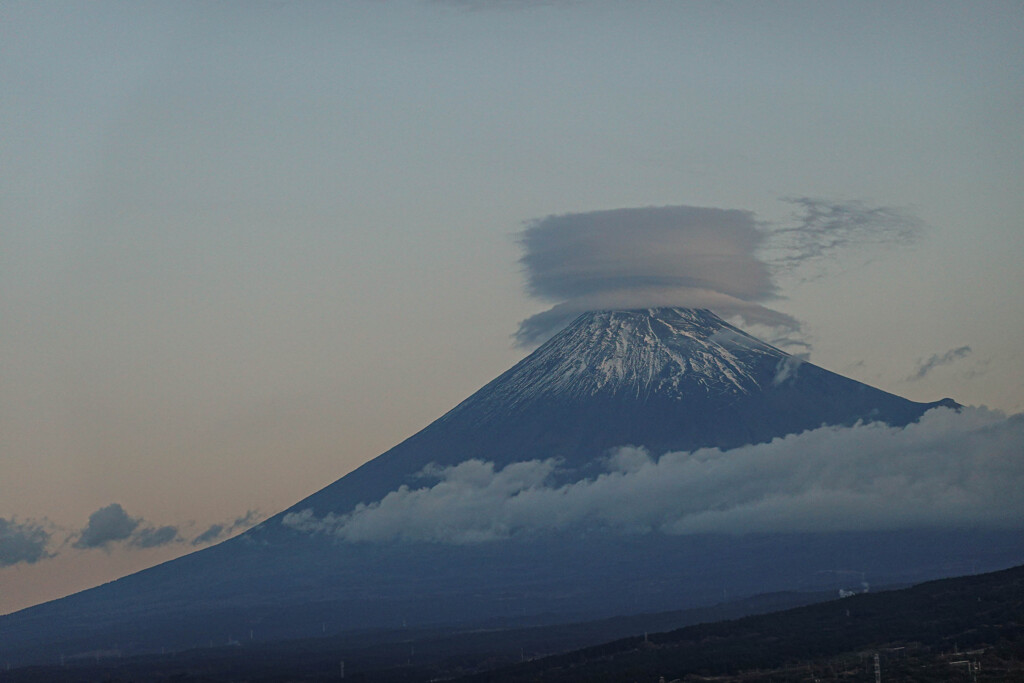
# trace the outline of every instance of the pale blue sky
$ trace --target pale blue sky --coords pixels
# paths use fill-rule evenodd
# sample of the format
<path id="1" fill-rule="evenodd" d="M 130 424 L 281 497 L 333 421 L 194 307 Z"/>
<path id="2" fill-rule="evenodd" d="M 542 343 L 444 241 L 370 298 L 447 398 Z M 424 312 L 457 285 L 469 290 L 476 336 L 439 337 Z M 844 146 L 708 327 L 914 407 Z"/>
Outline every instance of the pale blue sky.
<path id="1" fill-rule="evenodd" d="M 0 519 L 49 520 L 56 544 L 113 501 L 155 525 L 178 525 L 184 538 L 256 508 L 270 514 L 328 483 L 422 427 L 526 354 L 511 343 L 519 321 L 550 306 L 525 295 L 515 235 L 527 221 L 553 214 L 679 204 L 754 211 L 762 221 L 785 221 L 795 208 L 780 199 L 807 196 L 902 208 L 927 226 L 916 244 L 846 250 L 804 272 L 780 278 L 778 309 L 802 321 L 817 364 L 920 401 L 947 396 L 1012 412 L 1024 411 L 1024 304 L 1024 4 L 1017 2 L 407 2 L 0 2 Z M 0 568 L 0 611 L 77 589 L 189 548 L 181 542 L 154 551 L 53 549 L 58 558 Z M 911 382 L 920 363 L 967 345 L 971 351 Z"/>

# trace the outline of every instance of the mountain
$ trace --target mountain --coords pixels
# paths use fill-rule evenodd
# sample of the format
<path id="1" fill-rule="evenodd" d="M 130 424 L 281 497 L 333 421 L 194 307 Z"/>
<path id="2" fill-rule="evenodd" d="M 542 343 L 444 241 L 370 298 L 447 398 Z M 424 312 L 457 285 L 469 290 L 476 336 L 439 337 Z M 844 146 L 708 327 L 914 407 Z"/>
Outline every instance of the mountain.
<path id="1" fill-rule="evenodd" d="M 790 355 L 743 332 L 708 310 L 662 309 L 587 312 L 520 362 L 415 435 L 287 511 L 344 512 L 358 503 L 377 501 L 400 484 L 415 485 L 414 475 L 428 465 L 452 465 L 475 457 L 499 465 L 530 459 L 560 458 L 566 482 L 598 471 L 601 457 L 611 448 L 628 444 L 646 446 L 651 452 L 686 451 L 708 446 L 732 448 L 827 425 L 851 425 L 859 421 L 881 420 L 892 425 L 905 425 L 935 406 L 956 406 L 950 398 L 934 403 L 915 403 L 841 376 Z"/>
<path id="2" fill-rule="evenodd" d="M 0 661 L 44 661 L 65 653 L 114 650 L 136 652 L 193 647 L 247 633 L 260 640 L 313 636 L 347 630 L 422 624 L 518 624 L 551 623 L 713 604 L 721 599 L 774 591 L 831 589 L 852 570 L 876 583 L 908 582 L 1007 566 L 1019 561 L 1024 544 L 1020 533 L 961 531 L 753 534 L 625 534 L 599 530 L 561 530 L 456 544 L 396 538 L 352 543 L 289 521 L 298 518 L 315 523 L 371 506 L 394 492 L 410 492 L 426 485 L 423 473 L 476 459 L 499 468 L 526 461 L 553 462 L 551 485 L 576 482 L 602 472 L 610 449 L 632 443 L 657 454 L 711 446 L 727 449 L 819 427 L 877 420 L 904 426 L 934 406 L 956 406 L 951 400 L 917 404 L 803 362 L 733 327 L 709 311 L 665 308 L 586 313 L 519 363 L 420 432 L 313 495 L 234 539 L 106 585 L 0 618 Z"/>

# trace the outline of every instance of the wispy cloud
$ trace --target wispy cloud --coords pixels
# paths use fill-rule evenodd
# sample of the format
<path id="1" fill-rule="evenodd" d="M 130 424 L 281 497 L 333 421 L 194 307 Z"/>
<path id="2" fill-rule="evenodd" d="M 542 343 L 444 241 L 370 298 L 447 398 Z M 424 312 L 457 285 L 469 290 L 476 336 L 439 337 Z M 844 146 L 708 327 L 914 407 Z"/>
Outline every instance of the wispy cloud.
<path id="1" fill-rule="evenodd" d="M 51 534 L 42 524 L 32 521 L 20 522 L 14 518 L 8 519 L 0 518 L 0 567 L 10 566 L 21 563 L 33 564 L 52 555 L 46 551 L 51 538 Z"/>
<path id="2" fill-rule="evenodd" d="M 144 528 L 135 533 L 130 540 L 130 545 L 140 548 L 153 548 L 169 544 L 181 540 L 178 531 L 178 527 L 170 525 Z"/>
<path id="3" fill-rule="evenodd" d="M 904 209 L 886 206 L 874 206 L 859 200 L 840 200 L 806 197 L 795 197 L 782 200 L 797 206 L 790 223 L 769 225 L 771 255 L 766 257 L 774 269 L 789 272 L 802 268 L 810 262 L 820 262 L 848 248 L 912 243 L 922 235 L 924 223 Z"/>
<path id="4" fill-rule="evenodd" d="M 110 552 L 117 550 L 127 551 L 151 549 L 184 542 L 182 527 L 177 525 L 155 525 L 140 516 L 132 516 L 118 503 L 112 503 L 93 512 L 83 528 L 75 530 L 60 527 L 48 522 L 20 521 L 16 518 L 0 518 L 0 568 L 22 563 L 30 564 L 57 556 L 63 548 L 71 547 L 80 550 L 100 549 Z M 193 546 L 205 545 L 228 537 L 259 522 L 265 516 L 257 510 L 251 510 L 229 521 L 211 525 L 190 541 Z M 67 539 L 51 549 L 51 542 L 56 534 Z"/>
<path id="5" fill-rule="evenodd" d="M 926 360 L 920 362 L 916 369 L 906 380 L 913 381 L 922 379 L 933 370 L 938 367 L 951 364 L 969 355 L 972 351 L 970 346 L 965 345 L 957 348 L 952 349 L 942 354 L 935 354 Z"/>
<path id="6" fill-rule="evenodd" d="M 776 368 L 775 375 L 771 383 L 775 386 L 783 385 L 787 382 L 792 382 L 798 376 L 800 366 L 807 361 L 807 354 L 793 354 L 780 361 Z"/>
<path id="7" fill-rule="evenodd" d="M 194 546 L 199 545 L 208 544 L 221 538 L 225 532 L 226 527 L 222 524 L 217 523 L 210 526 L 204 531 L 195 537 L 191 542 Z"/>
<path id="8" fill-rule="evenodd" d="M 517 535 L 579 527 L 597 527 L 625 533 L 671 533 L 865 530 L 975 525 L 1022 527 L 1024 516 L 1024 414 L 1010 417 L 973 407 L 957 411 L 944 408 L 930 411 L 918 422 L 899 429 L 878 422 L 847 427 L 824 427 L 772 441 L 725 451 L 712 449 L 664 454 L 657 458 L 641 447 L 624 447 L 611 454 L 604 474 L 568 485 L 553 485 L 550 477 L 559 465 L 553 460 L 531 460 L 499 468 L 492 463 L 473 460 L 451 467 L 429 471 L 437 483 L 419 488 L 400 487 L 376 503 L 360 505 L 346 514 L 317 517 L 309 510 L 285 516 L 283 523 L 301 531 L 330 534 L 349 542 L 392 541 L 396 540 L 459 543 L 485 542 Z"/>
<path id="9" fill-rule="evenodd" d="M 205 530 L 194 538 L 191 542 L 192 546 L 205 545 L 226 538 L 237 531 L 249 528 L 259 522 L 264 516 L 259 510 L 249 510 L 243 515 L 236 518 L 232 521 L 212 524 Z"/>

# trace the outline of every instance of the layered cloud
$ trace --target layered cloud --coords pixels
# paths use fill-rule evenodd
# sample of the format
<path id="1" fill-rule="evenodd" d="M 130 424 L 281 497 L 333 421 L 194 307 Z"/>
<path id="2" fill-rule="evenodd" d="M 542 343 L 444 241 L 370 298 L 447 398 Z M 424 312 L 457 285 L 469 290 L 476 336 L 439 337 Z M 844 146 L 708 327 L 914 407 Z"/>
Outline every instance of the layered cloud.
<path id="1" fill-rule="evenodd" d="M 839 202 L 810 198 L 788 199 L 800 209 L 790 222 L 784 225 L 763 224 L 751 211 L 689 206 L 642 207 L 550 216 L 531 222 L 520 236 L 528 294 L 553 304 L 550 309 L 522 321 L 515 338 L 526 346 L 543 340 L 583 311 L 601 309 L 676 306 L 713 309 L 720 315 L 742 317 L 747 324 L 764 325 L 793 334 L 800 326 L 794 318 L 767 306 L 779 296 L 775 276 L 850 246 L 911 241 L 918 233 L 921 223 L 895 208 L 870 206 L 860 202 Z"/>
<path id="2" fill-rule="evenodd" d="M 304 532 L 329 534 L 348 542 L 419 541 L 462 544 L 489 541 L 519 535 L 574 528 L 598 528 L 627 533 L 786 532 L 984 526 L 1023 526 L 1024 518 L 1024 414 L 1008 417 L 982 409 L 930 410 L 919 422 L 900 429 L 876 422 L 848 427 L 824 427 L 765 443 L 724 451 L 713 449 L 653 455 L 642 447 L 626 446 L 609 455 L 605 474 L 560 487 L 550 483 L 558 464 L 551 460 L 530 460 L 501 467 L 474 459 L 452 467 L 423 472 L 437 482 L 420 488 L 402 487 L 375 503 L 358 506 L 347 514 L 317 517 L 309 510 L 287 515 L 282 523 Z"/>
<path id="3" fill-rule="evenodd" d="M 21 563 L 32 564 L 50 556 L 47 550 L 51 535 L 43 525 L 32 521 L 20 522 L 16 519 L 10 519 L 0 518 L 0 567 L 10 566 Z"/>

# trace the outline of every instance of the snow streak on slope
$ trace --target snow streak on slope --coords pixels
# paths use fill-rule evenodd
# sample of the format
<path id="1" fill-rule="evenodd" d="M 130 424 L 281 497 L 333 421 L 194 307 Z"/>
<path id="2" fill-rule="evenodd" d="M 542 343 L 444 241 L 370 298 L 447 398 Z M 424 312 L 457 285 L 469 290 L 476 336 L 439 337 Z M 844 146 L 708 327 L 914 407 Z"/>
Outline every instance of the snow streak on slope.
<path id="1" fill-rule="evenodd" d="M 536 351 L 530 364 L 517 366 L 507 375 L 493 399 L 515 402 L 541 396 L 585 397 L 602 393 L 645 398 L 652 395 L 678 399 L 700 395 L 737 395 L 755 393 L 771 378 L 762 371 L 767 366 L 774 367 L 789 358 L 787 354 L 746 334 L 707 310 L 659 308 L 633 311 L 599 311 L 582 315 L 564 331 Z"/>

